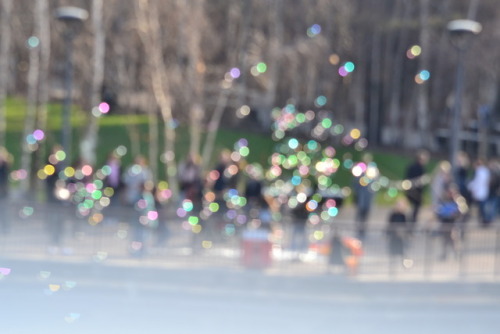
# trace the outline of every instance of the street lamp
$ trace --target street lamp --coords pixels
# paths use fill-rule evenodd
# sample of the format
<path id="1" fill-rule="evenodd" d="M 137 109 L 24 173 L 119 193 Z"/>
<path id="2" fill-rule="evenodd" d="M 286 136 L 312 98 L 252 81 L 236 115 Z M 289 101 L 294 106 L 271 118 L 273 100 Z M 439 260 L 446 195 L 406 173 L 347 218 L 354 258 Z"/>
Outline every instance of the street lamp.
<path id="1" fill-rule="evenodd" d="M 482 29 L 482 27 L 480 23 L 470 20 L 461 19 L 448 22 L 447 29 L 450 34 L 451 42 L 458 52 L 458 57 L 456 75 L 454 104 L 452 114 L 452 121 L 450 139 L 450 160 L 452 167 L 453 175 L 455 176 L 457 168 L 457 161 L 461 138 L 462 123 L 461 112 L 461 102 L 464 86 L 464 55 L 470 43 L 471 37 L 480 33 Z"/>
<path id="2" fill-rule="evenodd" d="M 84 22 L 88 17 L 88 12 L 82 8 L 74 7 L 58 7 L 55 12 L 55 18 L 64 23 L 64 28 L 63 35 L 66 52 L 66 60 L 64 73 L 64 84 L 66 92 L 63 104 L 62 139 L 62 144 L 66 157 L 63 163 L 67 167 L 71 158 L 72 135 L 71 126 L 72 84 L 73 86 L 73 42 L 74 38 L 81 29 L 83 20 Z"/>

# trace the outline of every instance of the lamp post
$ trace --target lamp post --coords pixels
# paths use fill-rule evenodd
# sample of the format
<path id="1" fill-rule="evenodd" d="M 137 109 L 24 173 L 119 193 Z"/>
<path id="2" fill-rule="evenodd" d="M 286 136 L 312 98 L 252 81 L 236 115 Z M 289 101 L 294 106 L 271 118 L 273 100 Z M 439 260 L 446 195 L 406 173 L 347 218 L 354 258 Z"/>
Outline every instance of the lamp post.
<path id="1" fill-rule="evenodd" d="M 460 147 L 462 125 L 461 108 L 461 103 L 464 86 L 464 78 L 465 74 L 464 67 L 464 58 L 465 52 L 469 46 L 471 37 L 480 33 L 482 29 L 482 27 L 480 23 L 470 20 L 465 20 L 453 20 L 448 23 L 447 28 L 450 34 L 451 43 L 456 49 L 458 53 L 455 88 L 455 93 L 454 104 L 452 114 L 452 121 L 450 137 L 450 160 L 452 167 L 453 174 L 455 177 L 457 168 L 457 159 Z"/>
<path id="2" fill-rule="evenodd" d="M 74 7 L 60 7 L 56 10 L 55 15 L 56 19 L 64 23 L 63 37 L 65 46 L 66 56 L 64 74 L 65 97 L 63 102 L 62 133 L 62 144 L 66 157 L 63 163 L 64 166 L 67 167 L 71 158 L 72 135 L 71 122 L 71 113 L 73 81 L 73 40 L 80 30 L 83 22 L 88 18 L 88 12 L 82 8 Z"/>

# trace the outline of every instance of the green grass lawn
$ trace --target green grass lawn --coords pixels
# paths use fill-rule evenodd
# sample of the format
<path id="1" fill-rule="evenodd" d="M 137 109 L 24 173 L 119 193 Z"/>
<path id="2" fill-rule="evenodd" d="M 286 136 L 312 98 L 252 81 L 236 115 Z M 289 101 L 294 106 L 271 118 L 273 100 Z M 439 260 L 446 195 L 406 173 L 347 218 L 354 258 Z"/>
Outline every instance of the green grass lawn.
<path id="1" fill-rule="evenodd" d="M 99 119 L 99 135 L 97 151 L 97 157 L 98 165 L 103 164 L 109 152 L 121 145 L 128 147 L 128 153 L 123 159 L 123 164 L 128 165 L 132 160 L 132 146 L 137 147 L 141 153 L 147 156 L 149 141 L 149 130 L 148 117 L 144 115 L 124 115 L 113 114 L 104 116 Z M 275 150 L 277 143 L 272 140 L 270 135 L 246 131 L 221 128 L 217 135 L 215 148 L 211 163 L 214 164 L 218 152 L 224 148 L 232 149 L 234 145 L 239 139 L 244 138 L 248 141 L 250 152 L 247 158 L 248 163 L 257 162 L 265 166 L 268 164 L 268 159 Z M 26 104 L 22 99 L 10 98 L 6 102 L 7 120 L 6 147 L 14 158 L 13 169 L 20 168 L 22 136 L 26 111 Z M 378 166 L 382 175 L 392 180 L 400 180 L 404 175 L 405 168 L 410 162 L 410 157 L 388 153 L 381 150 L 370 152 Z M 53 145 L 61 142 L 62 107 L 57 104 L 49 104 L 48 111 L 46 137 L 41 144 L 46 146 L 46 150 Z M 87 119 L 84 111 L 73 107 L 72 114 L 73 136 L 73 158 L 78 155 L 78 143 L 84 132 Z M 189 130 L 185 127 L 181 126 L 176 129 L 176 155 L 178 160 L 185 157 L 189 147 Z M 340 168 L 334 177 L 334 182 L 342 186 L 350 186 L 353 178 L 348 169 Z M 346 153 L 352 156 L 352 161 L 359 161 L 364 153 L 345 147 L 338 147 L 337 156 L 342 162 L 342 158 Z M 378 194 L 379 202 L 386 202 L 392 200 L 385 191 Z M 159 120 L 159 142 L 163 144 L 163 126 Z M 159 175 L 162 180 L 165 174 L 164 168 L 160 168 Z"/>

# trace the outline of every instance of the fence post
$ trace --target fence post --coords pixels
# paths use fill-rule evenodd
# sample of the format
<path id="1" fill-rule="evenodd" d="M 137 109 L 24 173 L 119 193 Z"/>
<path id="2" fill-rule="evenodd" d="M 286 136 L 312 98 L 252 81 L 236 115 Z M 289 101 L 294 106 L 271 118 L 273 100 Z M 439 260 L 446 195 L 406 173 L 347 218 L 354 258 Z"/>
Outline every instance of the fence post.
<path id="1" fill-rule="evenodd" d="M 500 228 L 497 228 L 496 231 L 495 247 L 494 262 L 494 278 L 497 278 L 499 274 L 500 270 Z"/>
<path id="2" fill-rule="evenodd" d="M 426 230 L 423 230 L 424 240 L 424 269 L 423 273 L 425 278 L 428 279 L 431 273 L 431 269 L 432 265 L 431 263 L 432 249 L 432 231 L 428 229 L 424 229 Z"/>
<path id="3" fill-rule="evenodd" d="M 457 257 L 459 267 L 458 269 L 459 277 L 461 278 L 465 278 L 467 270 L 466 265 L 465 257 L 467 252 L 466 253 L 467 247 L 467 237 L 470 232 L 470 228 L 469 230 L 463 225 L 465 224 L 461 224 L 461 226 L 459 226 L 458 235 L 454 236 L 459 239 L 458 240 L 458 246 L 456 250 L 458 259 Z"/>

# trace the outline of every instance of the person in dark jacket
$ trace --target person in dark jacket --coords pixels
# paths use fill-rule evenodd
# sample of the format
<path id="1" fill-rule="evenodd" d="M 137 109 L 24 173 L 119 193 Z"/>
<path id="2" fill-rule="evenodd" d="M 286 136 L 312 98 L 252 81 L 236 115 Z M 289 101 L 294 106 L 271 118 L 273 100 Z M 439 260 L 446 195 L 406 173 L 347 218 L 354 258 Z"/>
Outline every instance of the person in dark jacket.
<path id="1" fill-rule="evenodd" d="M 414 224 L 418 221 L 418 217 L 421 206 L 422 205 L 424 188 L 425 186 L 424 177 L 426 173 L 426 166 L 429 160 L 429 156 L 428 152 L 424 150 L 420 150 L 416 155 L 415 159 L 413 163 L 409 165 L 406 171 L 406 179 L 411 181 L 411 188 L 406 191 L 406 196 L 411 206 L 412 210 L 410 218 L 410 223 Z"/>
<path id="2" fill-rule="evenodd" d="M 407 235 L 407 202 L 401 197 L 396 203 L 394 207 L 391 211 L 388 218 L 387 234 L 388 240 L 388 247 L 389 253 L 393 262 L 395 261 L 404 260 L 406 256 L 406 250 L 408 238 Z"/>
<path id="3" fill-rule="evenodd" d="M 4 147 L 0 147 L 0 208 L 2 215 L 0 218 L 0 232 L 7 232 L 9 229 L 9 213 L 8 206 L 9 184 L 9 176 L 11 161 L 11 157 L 8 151 Z"/>

